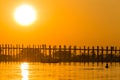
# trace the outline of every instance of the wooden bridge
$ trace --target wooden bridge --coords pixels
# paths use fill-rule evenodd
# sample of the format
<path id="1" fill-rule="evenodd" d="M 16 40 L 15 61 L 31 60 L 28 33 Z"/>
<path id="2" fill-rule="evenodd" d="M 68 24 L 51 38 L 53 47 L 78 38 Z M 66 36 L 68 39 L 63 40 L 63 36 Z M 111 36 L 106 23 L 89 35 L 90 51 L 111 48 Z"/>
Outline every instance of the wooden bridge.
<path id="1" fill-rule="evenodd" d="M 19 62 L 23 61 L 34 62 L 120 62 L 120 47 L 111 46 L 109 47 L 110 46 L 103 47 L 98 46 L 94 47 L 95 46 L 91 47 L 87 46 L 87 47 L 85 46 L 81 47 L 73 46 L 69 46 L 63 45 L 65 46 L 58 45 L 60 46 L 53 45 L 55 46 L 48 45 L 48 46 L 44 44 L 42 45 L 28 45 L 26 46 L 18 44 L 14 45 L 10 44 L 0 44 L 0 62 L 19 61 Z"/>

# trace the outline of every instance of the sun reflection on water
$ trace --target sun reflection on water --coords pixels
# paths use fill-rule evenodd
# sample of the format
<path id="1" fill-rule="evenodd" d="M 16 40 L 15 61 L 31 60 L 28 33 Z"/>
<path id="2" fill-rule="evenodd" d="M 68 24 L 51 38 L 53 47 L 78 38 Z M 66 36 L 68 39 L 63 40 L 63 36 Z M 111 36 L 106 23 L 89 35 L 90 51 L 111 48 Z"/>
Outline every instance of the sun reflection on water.
<path id="1" fill-rule="evenodd" d="M 21 66 L 21 70 L 22 80 L 28 80 L 28 76 L 29 72 L 28 73 L 29 64 L 27 63 L 22 63 Z"/>

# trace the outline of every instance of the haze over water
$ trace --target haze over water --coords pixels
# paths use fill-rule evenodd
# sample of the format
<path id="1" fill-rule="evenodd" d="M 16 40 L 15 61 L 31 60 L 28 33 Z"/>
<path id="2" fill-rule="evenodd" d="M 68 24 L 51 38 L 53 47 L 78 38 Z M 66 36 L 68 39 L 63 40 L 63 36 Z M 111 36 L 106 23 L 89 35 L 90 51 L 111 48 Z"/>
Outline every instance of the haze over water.
<path id="1" fill-rule="evenodd" d="M 119 80 L 120 78 L 120 64 L 118 63 L 109 64 L 109 68 L 107 70 L 105 67 L 105 63 L 102 65 L 100 62 L 98 66 L 96 63 L 92 64 L 92 63 L 87 64 L 86 62 L 86 64 L 82 63 L 70 63 L 72 64 L 66 63 L 60 63 L 62 64 L 56 63 L 50 63 L 52 64 L 46 63 L 11 63 L 7 64 L 3 63 L 0 63 L 0 80 Z"/>

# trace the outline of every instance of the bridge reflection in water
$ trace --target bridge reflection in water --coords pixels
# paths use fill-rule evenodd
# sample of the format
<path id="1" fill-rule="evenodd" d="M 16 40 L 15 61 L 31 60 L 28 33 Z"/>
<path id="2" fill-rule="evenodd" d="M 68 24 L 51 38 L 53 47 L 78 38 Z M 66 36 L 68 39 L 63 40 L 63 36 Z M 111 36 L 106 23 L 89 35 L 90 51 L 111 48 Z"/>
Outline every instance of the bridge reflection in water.
<path id="1" fill-rule="evenodd" d="M 21 69 L 22 80 L 28 80 L 29 70 L 28 72 L 29 67 L 29 64 L 27 63 L 22 63 L 20 67 Z"/>

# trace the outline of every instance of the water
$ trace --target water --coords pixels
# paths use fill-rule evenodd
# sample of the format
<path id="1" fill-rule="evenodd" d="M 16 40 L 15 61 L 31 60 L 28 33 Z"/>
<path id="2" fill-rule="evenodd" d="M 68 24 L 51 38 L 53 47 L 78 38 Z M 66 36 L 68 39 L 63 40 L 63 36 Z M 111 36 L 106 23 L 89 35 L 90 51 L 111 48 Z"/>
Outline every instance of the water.
<path id="1" fill-rule="evenodd" d="M 105 64 L 101 65 L 103 64 L 96 64 L 88 63 L 90 64 L 78 63 L 70 63 L 72 64 L 67 63 L 63 63 L 59 64 L 59 63 L 54 64 L 56 63 L 51 64 L 43 63 L 8 63 L 10 64 L 6 63 L 0 63 L 0 80 L 120 80 L 120 64 L 118 63 L 109 64 L 109 68 L 107 69 L 105 68 Z"/>

